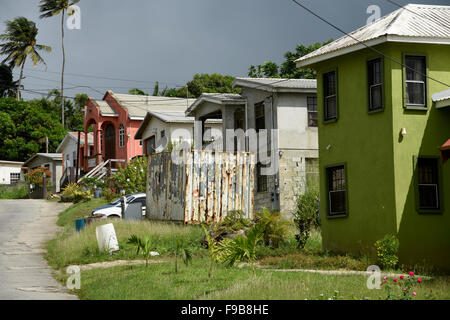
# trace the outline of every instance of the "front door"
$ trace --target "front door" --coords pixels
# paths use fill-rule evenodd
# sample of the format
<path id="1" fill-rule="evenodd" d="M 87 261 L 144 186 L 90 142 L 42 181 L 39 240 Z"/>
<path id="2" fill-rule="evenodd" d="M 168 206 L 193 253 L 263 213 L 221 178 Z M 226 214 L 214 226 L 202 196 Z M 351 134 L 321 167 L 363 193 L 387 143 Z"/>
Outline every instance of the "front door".
<path id="1" fill-rule="evenodd" d="M 112 124 L 108 124 L 105 129 L 105 161 L 109 159 L 114 159 L 115 157 L 115 130 L 113 125 Z"/>
<path id="2" fill-rule="evenodd" d="M 155 153 L 155 136 L 153 136 L 145 140 L 146 151 L 146 155 L 150 155 L 154 153 Z"/>

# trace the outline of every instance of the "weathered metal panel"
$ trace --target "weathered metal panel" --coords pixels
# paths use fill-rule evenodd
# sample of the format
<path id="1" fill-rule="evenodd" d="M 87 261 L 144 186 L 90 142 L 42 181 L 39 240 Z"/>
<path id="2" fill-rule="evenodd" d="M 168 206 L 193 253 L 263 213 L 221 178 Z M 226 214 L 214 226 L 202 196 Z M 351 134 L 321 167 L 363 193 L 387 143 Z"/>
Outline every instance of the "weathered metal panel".
<path id="1" fill-rule="evenodd" d="M 149 157 L 147 193 L 147 215 L 150 219 L 182 221 L 186 223 L 221 221 L 230 210 L 242 210 L 248 218 L 253 218 L 254 155 L 243 152 L 234 153 L 230 152 L 193 151 L 184 155 L 184 162 L 179 164 L 173 162 L 170 153 L 158 153 Z"/>

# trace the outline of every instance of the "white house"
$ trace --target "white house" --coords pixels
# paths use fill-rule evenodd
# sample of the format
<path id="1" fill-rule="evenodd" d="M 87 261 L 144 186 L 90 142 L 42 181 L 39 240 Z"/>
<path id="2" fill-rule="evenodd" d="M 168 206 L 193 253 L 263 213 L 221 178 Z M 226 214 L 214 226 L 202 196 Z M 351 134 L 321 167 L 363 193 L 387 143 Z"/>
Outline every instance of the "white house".
<path id="1" fill-rule="evenodd" d="M 163 150 L 168 145 L 169 141 L 174 145 L 178 145 L 185 141 L 191 146 L 193 139 L 194 117 L 187 117 L 184 110 L 180 110 L 178 111 L 148 111 L 146 117 L 135 135 L 135 139 L 143 139 L 144 152 L 145 156 Z M 212 141 L 221 136 L 222 132 L 220 119 L 206 121 L 205 129 L 208 140 Z"/>
<path id="2" fill-rule="evenodd" d="M 51 174 L 52 190 L 55 193 L 60 192 L 60 181 L 62 174 L 62 153 L 38 153 L 34 155 L 24 163 L 24 166 L 28 168 L 28 172 L 32 170 L 39 167 L 45 167 L 49 170 Z"/>
<path id="3" fill-rule="evenodd" d="M 24 164 L 23 162 L 9 161 L 0 160 L 0 184 L 4 184 L 9 185 L 24 180 L 24 176 L 22 170 L 22 168 Z"/>
<path id="4" fill-rule="evenodd" d="M 201 132 L 201 126 L 210 119 L 222 119 L 224 135 L 229 129 L 234 129 L 236 138 L 227 138 L 223 140 L 223 149 L 229 151 L 244 150 L 258 153 L 258 159 L 256 169 L 255 210 L 265 207 L 286 212 L 292 212 L 295 208 L 295 196 L 303 191 L 306 181 L 316 173 L 318 164 L 318 142 L 316 80 L 300 79 L 236 78 L 232 86 L 242 88 L 242 94 L 202 94 L 186 111 L 186 116 L 196 117 L 196 132 Z M 250 142 L 251 136 L 239 135 L 237 129 L 242 129 L 244 133 L 255 132 L 257 138 L 253 139 L 255 143 Z M 267 143 L 262 139 L 261 133 L 267 130 Z M 268 152 L 262 152 L 261 142 L 266 145 Z M 270 137 L 272 130 L 274 135 Z"/>
<path id="5" fill-rule="evenodd" d="M 62 163 L 63 181 L 61 181 L 61 188 L 65 182 L 75 182 L 76 171 L 77 161 L 77 156 L 78 132 L 68 132 L 62 141 L 56 149 L 56 153 L 62 153 Z M 94 139 L 93 134 L 91 131 L 88 135 L 88 152 L 89 156 L 92 148 L 93 150 L 94 143 Z M 83 153 L 85 142 L 84 133 L 81 133 L 80 136 L 80 154 L 79 152 L 80 159 L 83 159 Z M 82 161 L 79 161 L 79 170 L 81 170 L 82 165 Z"/>

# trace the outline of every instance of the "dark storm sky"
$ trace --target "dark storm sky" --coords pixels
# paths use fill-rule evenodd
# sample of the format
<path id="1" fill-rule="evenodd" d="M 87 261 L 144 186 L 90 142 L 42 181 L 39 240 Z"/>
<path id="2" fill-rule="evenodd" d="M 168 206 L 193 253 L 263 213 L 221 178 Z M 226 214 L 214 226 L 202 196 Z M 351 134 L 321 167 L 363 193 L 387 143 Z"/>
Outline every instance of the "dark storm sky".
<path id="1" fill-rule="evenodd" d="M 294 49 L 297 44 L 308 44 L 340 37 L 339 33 L 289 0 L 81 0 L 78 4 L 81 9 L 81 30 L 65 30 L 66 59 L 66 87 L 90 86 L 94 89 L 69 89 L 64 93 L 70 97 L 79 92 L 85 92 L 94 97 L 100 97 L 108 89 L 118 92 L 127 93 L 129 88 L 137 87 L 152 92 L 155 80 L 160 80 L 160 87 L 183 84 L 196 73 L 220 73 L 235 76 L 247 76 L 248 66 L 270 60 L 278 63 L 282 61 L 284 52 Z M 36 22 L 39 29 L 38 42 L 53 47 L 52 53 L 42 53 L 48 67 L 46 73 L 44 66 L 33 67 L 29 61 L 24 72 L 27 78 L 24 82 L 26 89 L 41 90 L 59 87 L 61 56 L 60 17 L 39 20 L 38 0 L 0 0 L 0 33 L 4 32 L 4 22 L 18 16 L 24 16 Z M 384 0 L 301 0 L 304 4 L 348 32 L 364 25 L 368 16 L 366 10 L 369 5 L 379 5 L 383 16 L 398 8 Z M 450 0 L 420 0 L 424 4 L 450 4 Z M 129 79 L 134 81 L 119 81 L 89 78 L 85 75 L 113 78 Z M 25 98 L 39 97 L 28 93 Z M 396 0 L 404 6 L 408 1 Z M 70 75 L 75 72 L 84 76 Z"/>

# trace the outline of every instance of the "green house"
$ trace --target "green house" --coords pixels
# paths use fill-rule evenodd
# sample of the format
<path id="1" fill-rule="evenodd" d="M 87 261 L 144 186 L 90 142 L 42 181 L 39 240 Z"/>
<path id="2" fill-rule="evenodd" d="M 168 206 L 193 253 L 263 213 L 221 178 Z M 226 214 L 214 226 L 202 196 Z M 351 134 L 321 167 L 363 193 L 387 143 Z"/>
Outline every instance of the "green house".
<path id="1" fill-rule="evenodd" d="M 311 68 L 317 70 L 317 87 L 319 127 L 319 161 L 321 177 L 320 190 L 320 209 L 324 249 L 357 254 L 375 254 L 374 242 L 387 234 L 396 234 L 400 241 L 399 257 L 401 263 L 411 265 L 425 265 L 450 270 L 450 162 L 444 163 L 450 151 L 450 79 L 450 6 L 408 5 L 403 8 L 393 12 L 297 60 L 297 66 Z"/>

